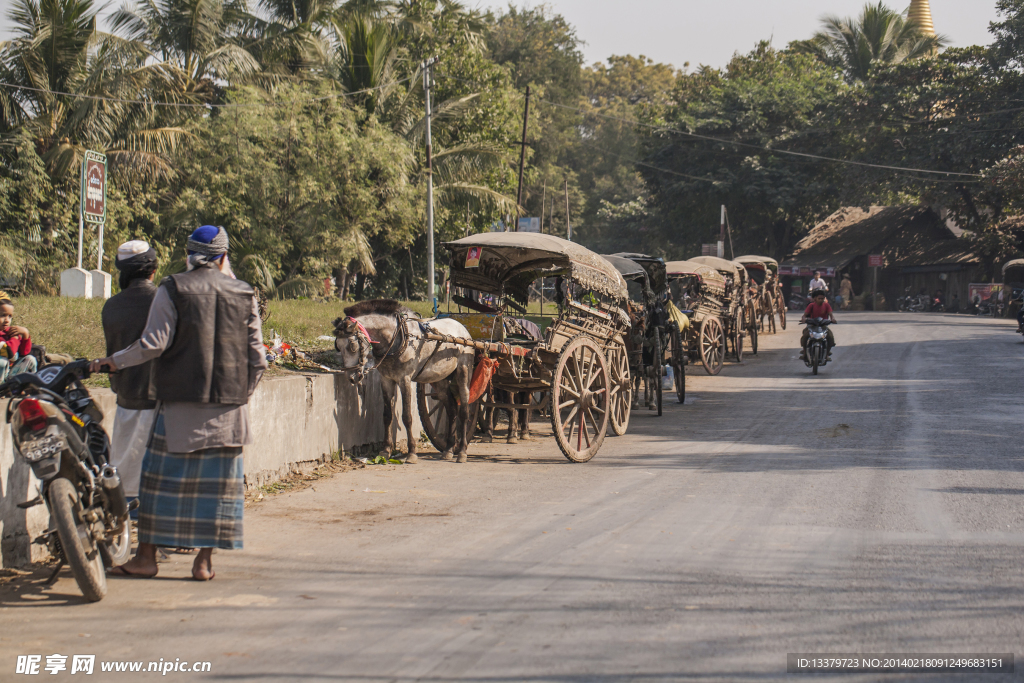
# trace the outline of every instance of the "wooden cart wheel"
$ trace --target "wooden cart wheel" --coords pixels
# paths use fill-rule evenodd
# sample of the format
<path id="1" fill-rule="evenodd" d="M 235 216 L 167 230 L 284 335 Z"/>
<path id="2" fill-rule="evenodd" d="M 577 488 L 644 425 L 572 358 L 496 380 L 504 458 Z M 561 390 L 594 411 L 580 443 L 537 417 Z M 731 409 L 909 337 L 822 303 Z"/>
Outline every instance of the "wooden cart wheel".
<path id="1" fill-rule="evenodd" d="M 786 329 L 786 307 L 783 300 L 781 293 L 777 299 L 777 305 L 779 314 L 779 318 L 780 326 L 783 331 Z"/>
<path id="2" fill-rule="evenodd" d="M 743 310 L 737 310 L 732 325 L 732 340 L 733 350 L 737 363 L 742 362 L 744 341 L 743 318 Z"/>
<path id="3" fill-rule="evenodd" d="M 775 334 L 777 332 L 775 316 L 775 301 L 773 297 L 768 297 L 768 314 L 767 319 L 771 334 Z"/>
<path id="4" fill-rule="evenodd" d="M 447 450 L 452 437 L 450 426 L 447 403 L 443 399 L 447 392 L 449 382 L 445 381 L 428 384 L 417 384 L 417 403 L 421 424 L 431 444 L 438 452 L 443 453 Z"/>
<path id="5" fill-rule="evenodd" d="M 747 312 L 748 322 L 747 329 L 750 339 L 750 348 L 753 355 L 757 355 L 758 349 L 758 331 L 756 321 L 755 305 L 751 302 Z"/>
<path id="6" fill-rule="evenodd" d="M 677 327 L 673 327 L 671 335 L 672 353 L 672 363 L 673 367 L 674 381 L 678 403 L 685 403 L 685 369 L 686 365 L 683 353 L 682 344 L 682 337 L 681 333 Z"/>
<path id="7" fill-rule="evenodd" d="M 662 346 L 660 333 L 655 335 L 652 359 L 654 364 L 649 370 L 648 375 L 653 382 L 654 396 L 656 403 L 657 415 L 660 417 L 663 413 L 663 376 L 664 354 Z"/>
<path id="8" fill-rule="evenodd" d="M 707 373 L 711 375 L 717 375 L 721 371 L 724 360 L 725 350 L 725 336 L 723 328 L 718 319 L 714 317 L 707 317 L 701 326 L 699 345 L 700 357 Z"/>
<path id="9" fill-rule="evenodd" d="M 604 439 L 609 421 L 608 400 L 608 390 L 610 382 L 606 359 L 597 344 L 588 336 L 577 336 L 564 346 L 558 358 L 553 377 L 551 415 L 553 430 L 558 444 L 564 455 L 572 462 L 585 462 L 590 460 L 598 451 Z"/>
<path id="10" fill-rule="evenodd" d="M 618 436 L 624 435 L 627 430 L 633 402 L 633 383 L 630 375 L 628 357 L 624 347 L 618 346 L 610 351 L 608 359 L 610 378 L 610 426 L 612 433 Z"/>

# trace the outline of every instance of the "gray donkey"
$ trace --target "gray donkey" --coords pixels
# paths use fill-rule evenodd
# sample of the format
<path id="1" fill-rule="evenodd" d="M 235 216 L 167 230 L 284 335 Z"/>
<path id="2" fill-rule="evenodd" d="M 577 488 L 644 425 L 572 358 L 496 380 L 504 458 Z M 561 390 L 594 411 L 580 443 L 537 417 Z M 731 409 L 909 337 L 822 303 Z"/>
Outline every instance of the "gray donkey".
<path id="1" fill-rule="evenodd" d="M 393 445 L 390 426 L 396 414 L 397 388 L 401 386 L 403 405 L 403 423 L 407 431 L 408 445 L 407 463 L 415 463 L 418 459 L 416 452 L 418 436 L 413 433 L 414 383 L 435 383 L 449 379 L 455 382 L 459 399 L 457 448 L 455 452 L 460 463 L 466 462 L 469 437 L 469 390 L 474 364 L 474 352 L 472 348 L 424 339 L 421 334 L 421 325 L 439 333 L 467 339 L 472 337 L 462 324 L 452 319 L 421 321 L 418 314 L 392 300 L 379 299 L 360 302 L 343 310 L 345 317 L 334 320 L 335 347 L 344 368 L 350 372 L 351 381 L 358 384 L 373 367 L 379 372 L 388 407 L 385 412 L 386 450 L 389 455 Z M 456 439 L 451 439 L 449 449 L 441 456 L 446 460 L 452 460 Z M 447 391 L 448 415 L 457 415 L 452 397 Z"/>

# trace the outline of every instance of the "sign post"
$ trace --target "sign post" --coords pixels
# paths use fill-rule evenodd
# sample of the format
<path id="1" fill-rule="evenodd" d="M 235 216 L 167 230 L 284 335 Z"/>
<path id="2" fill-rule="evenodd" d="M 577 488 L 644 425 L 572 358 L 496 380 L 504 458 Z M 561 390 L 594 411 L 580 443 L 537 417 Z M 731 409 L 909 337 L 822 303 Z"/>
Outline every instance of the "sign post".
<path id="1" fill-rule="evenodd" d="M 110 298 L 110 275 L 102 271 L 103 241 L 103 225 L 105 221 L 107 172 L 105 155 L 87 150 L 81 166 L 79 227 L 77 258 L 77 266 L 61 272 L 61 296 L 87 298 L 99 297 Z M 98 223 L 98 253 L 96 270 L 88 271 L 83 268 L 84 231 L 85 223 Z"/>
<path id="2" fill-rule="evenodd" d="M 868 255 L 868 266 L 873 269 L 872 309 L 873 310 L 877 310 L 878 303 L 877 298 L 878 269 L 883 266 L 883 257 L 880 255 Z"/>

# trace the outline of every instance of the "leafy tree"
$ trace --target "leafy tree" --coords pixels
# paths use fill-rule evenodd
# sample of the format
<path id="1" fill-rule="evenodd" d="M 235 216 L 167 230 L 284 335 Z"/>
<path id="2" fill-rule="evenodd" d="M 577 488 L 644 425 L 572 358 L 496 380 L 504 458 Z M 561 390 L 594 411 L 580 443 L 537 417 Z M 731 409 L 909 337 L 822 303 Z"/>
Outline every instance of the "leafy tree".
<path id="1" fill-rule="evenodd" d="M 408 181 L 413 152 L 405 141 L 371 118 L 360 122 L 361 113 L 325 88 L 311 93 L 306 87 L 281 86 L 269 102 L 266 93 L 252 86 L 231 92 L 230 101 L 236 104 L 266 103 L 278 106 L 237 108 L 220 112 L 200 134 L 196 147 L 183 162 L 181 191 L 171 210 L 165 240 L 184 233 L 179 227 L 205 222 L 223 224 L 245 250 L 235 261 L 242 264 L 246 255 L 257 255 L 252 268 L 243 274 L 270 289 L 266 274 L 278 283 L 323 276 L 352 260 L 360 261 L 368 272 L 374 270 L 367 240 L 380 234 L 388 245 L 409 244 L 414 236 L 422 204 L 417 189 Z"/>
<path id="2" fill-rule="evenodd" d="M 149 0 L 135 5 L 126 3 L 111 16 L 112 30 L 134 42 L 144 44 L 163 65 L 173 68 L 178 79 L 178 95 L 191 101 L 214 102 L 219 98 L 220 82 L 239 84 L 260 71 L 260 65 L 253 55 L 238 44 L 235 34 L 248 18 L 243 0 Z"/>
<path id="3" fill-rule="evenodd" d="M 784 256 L 816 218 L 836 207 L 841 179 L 831 164 L 801 160 L 779 154 L 775 150 L 814 151 L 829 134 L 816 132 L 830 103 L 845 89 L 833 70 L 811 56 L 774 49 L 762 42 L 753 52 L 734 57 L 724 71 L 707 68 L 679 76 L 669 106 L 652 108 L 646 117 L 641 172 L 650 191 L 653 216 L 640 237 L 644 244 L 661 246 L 661 252 L 676 257 L 692 256 L 701 243 L 716 240 L 720 204 L 727 204 L 736 252 L 759 252 L 778 257 Z"/>
<path id="4" fill-rule="evenodd" d="M 796 49 L 814 54 L 827 63 L 843 70 L 849 83 L 868 80 L 872 66 L 879 63 L 898 64 L 908 60 L 929 56 L 948 43 L 948 39 L 943 36 L 934 36 L 923 33 L 920 26 L 913 20 L 879 2 L 878 5 L 866 4 L 858 18 L 845 18 L 834 15 L 827 15 L 822 19 L 823 29 L 807 41 L 799 41 L 792 46 Z"/>
<path id="5" fill-rule="evenodd" d="M 636 162 L 641 136 L 635 123 L 653 109 L 662 108 L 671 104 L 670 96 L 680 72 L 668 65 L 657 63 L 645 57 L 613 56 L 604 63 L 595 64 L 583 70 L 584 92 L 579 105 L 582 117 L 579 140 L 572 151 L 569 164 L 577 176 L 581 191 L 586 200 L 576 221 L 589 244 L 605 253 L 635 249 L 637 232 L 648 217 L 648 191 Z"/>

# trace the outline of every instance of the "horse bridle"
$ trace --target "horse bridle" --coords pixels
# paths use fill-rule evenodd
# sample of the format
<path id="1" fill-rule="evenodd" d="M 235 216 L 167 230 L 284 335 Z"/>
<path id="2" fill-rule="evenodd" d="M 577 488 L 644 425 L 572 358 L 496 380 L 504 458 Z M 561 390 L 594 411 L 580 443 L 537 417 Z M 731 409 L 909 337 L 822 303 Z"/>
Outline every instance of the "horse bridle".
<path id="1" fill-rule="evenodd" d="M 408 342 L 408 332 L 406 328 L 406 321 L 404 317 L 396 314 L 396 330 L 392 337 L 384 354 L 378 355 L 373 349 L 373 345 L 381 343 L 372 340 L 364 326 L 356 319 L 349 315 L 348 320 L 356 323 L 357 327 L 354 335 L 345 336 L 355 336 L 359 347 L 359 359 L 357 365 L 340 368 L 340 372 L 357 372 L 357 381 L 361 381 L 367 373 L 371 357 L 379 363 L 389 357 L 402 354 L 407 346 Z M 401 341 L 396 352 L 396 344 L 401 336 Z"/>

